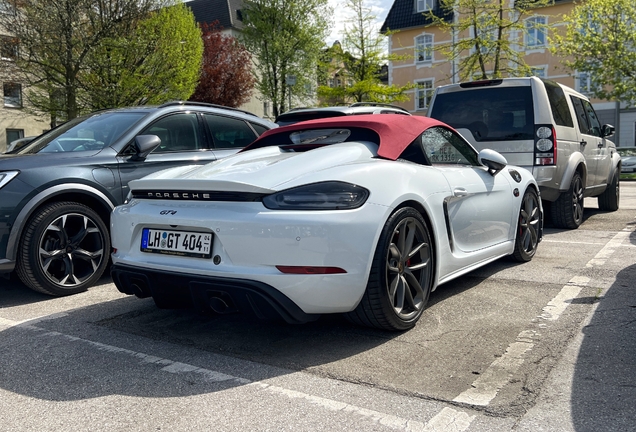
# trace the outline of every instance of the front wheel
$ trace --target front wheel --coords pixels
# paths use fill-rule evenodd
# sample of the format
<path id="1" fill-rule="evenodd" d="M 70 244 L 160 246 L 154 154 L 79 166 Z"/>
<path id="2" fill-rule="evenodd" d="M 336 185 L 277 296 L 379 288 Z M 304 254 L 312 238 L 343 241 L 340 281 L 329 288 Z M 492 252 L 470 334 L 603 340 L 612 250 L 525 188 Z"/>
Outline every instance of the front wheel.
<path id="1" fill-rule="evenodd" d="M 538 194 L 533 188 L 529 188 L 525 193 L 522 200 L 519 213 L 517 231 L 513 256 L 516 261 L 523 262 L 527 262 L 531 260 L 536 252 L 539 241 L 539 234 L 541 219 Z"/>
<path id="2" fill-rule="evenodd" d="M 107 265 L 110 251 L 110 241 L 107 227 L 97 213 L 85 205 L 72 202 L 59 202 L 45 205 L 32 217 L 26 226 L 18 256 L 16 269 L 19 277 L 25 285 L 36 291 L 55 296 L 69 295 L 84 291 L 101 277 Z"/>
<path id="3" fill-rule="evenodd" d="M 583 223 L 584 199 L 584 191 L 583 180 L 579 172 L 575 172 L 571 181 L 569 189 L 561 194 L 551 205 L 551 214 L 554 225 L 558 228 L 576 229 Z"/>
<path id="4" fill-rule="evenodd" d="M 605 211 L 615 211 L 619 209 L 620 193 L 620 187 L 619 174 L 617 170 L 612 179 L 612 181 L 607 187 L 605 191 L 598 197 L 598 201 L 599 209 Z"/>
<path id="5" fill-rule="evenodd" d="M 347 315 L 352 322 L 385 330 L 400 331 L 412 328 L 419 319 L 427 303 L 433 285 L 434 269 L 434 259 L 432 239 L 427 224 L 420 213 L 413 208 L 405 207 L 397 211 L 389 218 L 384 227 L 375 252 L 366 290 L 357 308 Z"/>

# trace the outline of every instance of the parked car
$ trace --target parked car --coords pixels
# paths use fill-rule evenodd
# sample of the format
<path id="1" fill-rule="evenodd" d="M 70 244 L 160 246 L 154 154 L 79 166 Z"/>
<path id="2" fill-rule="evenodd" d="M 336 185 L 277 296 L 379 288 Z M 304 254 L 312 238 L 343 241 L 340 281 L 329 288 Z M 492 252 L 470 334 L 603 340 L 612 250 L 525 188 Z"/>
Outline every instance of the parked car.
<path id="1" fill-rule="evenodd" d="M 621 174 L 627 174 L 636 173 L 636 147 L 617 147 L 617 151 L 621 158 Z"/>
<path id="2" fill-rule="evenodd" d="M 106 110 L 71 120 L 34 140 L 25 147 L 10 154 L 0 155 L 0 272 L 4 276 L 15 270 L 21 281 L 34 290 L 51 295 L 66 295 L 82 291 L 98 280 L 106 268 L 110 252 L 109 225 L 112 208 L 123 202 L 129 191 L 128 182 L 156 171 L 172 167 L 200 165 L 232 154 L 253 141 L 266 130 L 278 126 L 273 123 L 239 110 L 187 102 L 174 102 L 162 105 Z"/>
<path id="3" fill-rule="evenodd" d="M 259 317 L 279 316 L 291 324 L 315 320 L 320 314 L 345 313 L 353 322 L 388 330 L 403 330 L 413 327 L 422 313 L 431 291 L 441 284 L 508 254 L 521 263 L 532 259 L 542 236 L 543 213 L 536 180 L 528 170 L 508 165 L 503 157 L 490 149 L 478 152 L 450 126 L 426 117 L 365 115 L 306 121 L 267 132 L 240 153 L 201 167 L 180 167 L 131 181 L 131 201 L 115 209 L 112 218 L 112 278 L 119 291 L 140 297 L 152 296 L 158 307 L 197 305 L 222 313 L 251 310 Z"/>
<path id="4" fill-rule="evenodd" d="M 275 122 L 281 126 L 314 119 L 333 117 L 338 117 L 352 115 L 375 114 L 389 114 L 412 115 L 405 109 L 394 105 L 370 102 L 360 102 L 345 106 L 320 107 L 312 108 L 299 108 L 293 109 L 280 115 L 276 118 Z"/>
<path id="5" fill-rule="evenodd" d="M 27 136 L 10 142 L 6 149 L 5 153 L 9 153 L 13 151 L 17 150 L 25 146 L 29 143 L 34 139 L 37 137 L 35 136 Z"/>
<path id="6" fill-rule="evenodd" d="M 619 206 L 619 168 L 620 159 L 613 142 L 608 139 L 615 132 L 612 125 L 602 125 L 587 97 L 564 85 L 534 77 L 485 80 L 442 86 L 436 89 L 428 110 L 428 116 L 445 122 L 454 127 L 478 149 L 490 148 L 498 151 L 512 164 L 523 166 L 532 172 L 539 184 L 542 199 L 550 202 L 552 221 L 556 227 L 576 229 L 583 222 L 584 197 L 597 197 L 600 210 L 615 211 Z"/>

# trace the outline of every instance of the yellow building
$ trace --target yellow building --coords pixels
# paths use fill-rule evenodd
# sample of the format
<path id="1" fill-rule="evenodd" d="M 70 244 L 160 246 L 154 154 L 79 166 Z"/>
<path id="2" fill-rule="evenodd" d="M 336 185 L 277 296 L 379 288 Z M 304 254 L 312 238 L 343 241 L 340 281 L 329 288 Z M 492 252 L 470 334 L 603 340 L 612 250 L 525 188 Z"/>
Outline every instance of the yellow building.
<path id="1" fill-rule="evenodd" d="M 46 116 L 35 115 L 28 108 L 28 103 L 24 98 L 24 85 L 15 67 L 14 62 L 18 47 L 17 41 L 9 35 L 0 33 L 0 80 L 2 84 L 3 99 L 0 105 L 0 154 L 4 152 L 12 141 L 28 136 L 36 136 L 49 129 L 49 125 L 46 120 Z"/>
<path id="2" fill-rule="evenodd" d="M 454 35 L 432 23 L 423 13 L 430 11 L 450 22 L 453 18 L 453 12 L 444 11 L 440 6 L 438 0 L 395 0 L 381 29 L 383 33 L 390 31 L 389 40 L 389 53 L 403 59 L 389 63 L 389 84 L 401 85 L 416 84 L 415 88 L 409 92 L 410 100 L 399 104 L 414 114 L 425 115 L 434 90 L 438 86 L 460 82 L 457 71 L 458 64 L 448 59 L 435 48 L 451 44 L 454 38 L 471 37 L 471 35 Z M 534 75 L 555 81 L 573 88 L 584 94 L 590 95 L 591 80 L 589 76 L 565 69 L 562 59 L 553 55 L 549 49 L 549 42 L 544 25 L 552 32 L 563 29 L 560 23 L 564 14 L 569 13 L 575 5 L 572 0 L 554 0 L 553 4 L 532 10 L 522 18 L 527 31 L 517 37 L 514 46 L 522 53 L 526 63 L 533 68 Z M 609 123 L 616 127 L 615 143 L 624 146 L 636 146 L 636 109 L 622 109 L 617 111 L 617 104 L 613 101 L 605 101 L 591 98 L 593 105 L 602 123 Z M 511 8 L 515 0 L 510 0 Z"/>

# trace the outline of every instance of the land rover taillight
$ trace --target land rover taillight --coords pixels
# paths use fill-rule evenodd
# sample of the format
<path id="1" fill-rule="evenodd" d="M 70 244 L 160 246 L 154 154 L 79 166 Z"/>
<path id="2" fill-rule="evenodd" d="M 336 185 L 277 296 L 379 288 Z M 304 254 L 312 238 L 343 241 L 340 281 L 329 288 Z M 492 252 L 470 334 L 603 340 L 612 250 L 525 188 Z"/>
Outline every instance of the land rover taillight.
<path id="1" fill-rule="evenodd" d="M 543 166 L 556 165 L 557 153 L 557 148 L 556 133 L 554 127 L 551 125 L 537 125 L 535 128 L 534 142 L 535 140 L 535 165 Z"/>

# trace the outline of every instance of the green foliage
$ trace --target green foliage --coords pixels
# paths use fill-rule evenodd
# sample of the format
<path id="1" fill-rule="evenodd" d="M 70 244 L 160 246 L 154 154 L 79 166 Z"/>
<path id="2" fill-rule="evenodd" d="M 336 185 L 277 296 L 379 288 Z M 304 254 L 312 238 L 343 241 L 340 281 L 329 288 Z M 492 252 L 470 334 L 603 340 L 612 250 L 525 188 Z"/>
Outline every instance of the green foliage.
<path id="1" fill-rule="evenodd" d="M 457 62 L 457 73 L 461 81 L 469 81 L 475 79 L 497 78 L 507 76 L 525 76 L 533 74 L 532 68 L 524 61 L 525 52 L 517 47 L 523 47 L 526 30 L 524 21 L 530 11 L 552 4 L 552 0 L 532 0 L 511 2 L 507 0 L 440 0 L 441 14 L 430 11 L 423 13 L 434 25 L 438 25 L 451 36 L 453 42 L 438 45 L 434 49 L 441 52 L 450 61 Z M 448 19 L 455 11 L 456 19 Z"/>
<path id="2" fill-rule="evenodd" d="M 252 55 L 256 70 L 256 87 L 264 97 L 272 101 L 274 117 L 286 110 L 289 88 L 286 83 L 286 77 L 294 76 L 297 83 L 290 88 L 295 97 L 302 97 L 311 93 L 316 73 L 316 67 L 329 27 L 329 13 L 328 0 L 247 0 L 242 10 L 244 26 L 241 37 L 243 43 Z"/>
<path id="3" fill-rule="evenodd" d="M 50 113 L 52 127 L 60 120 L 69 120 L 91 109 L 117 106 L 135 101 L 139 103 L 161 101 L 171 98 L 187 98 L 196 84 L 201 52 L 200 34 L 190 13 L 186 18 L 181 0 L 127 0 L 109 1 L 79 0 L 23 0 L 14 3 L 18 13 L 0 13 L 0 26 L 21 41 L 15 64 L 21 70 L 20 81 L 26 84 L 25 98 L 39 111 Z M 173 8 L 161 9 L 171 5 L 178 5 Z M 196 52 L 200 58 L 194 60 Z"/>
<path id="4" fill-rule="evenodd" d="M 342 40 L 342 45 L 337 44 L 327 50 L 326 57 L 321 66 L 322 71 L 321 76 L 323 81 L 336 72 L 344 86 L 329 87 L 323 85 L 318 88 L 318 96 L 327 104 L 346 104 L 363 101 L 389 103 L 408 100 L 408 96 L 404 92 L 413 86 L 404 86 L 386 85 L 381 82 L 382 65 L 391 60 L 398 60 L 395 56 L 388 55 L 386 48 L 386 35 L 380 34 L 375 27 L 376 16 L 372 13 L 371 9 L 364 4 L 364 0 L 347 0 L 344 7 L 353 13 L 351 17 L 346 20 Z"/>
<path id="5" fill-rule="evenodd" d="M 157 104 L 176 99 L 187 100 L 194 91 L 198 82 L 203 50 L 203 43 L 200 30 L 190 9 L 182 3 L 150 13 L 148 17 L 137 24 L 128 35 L 104 39 L 92 52 L 86 63 L 88 67 L 85 73 L 80 74 L 82 93 L 85 103 L 91 110 L 142 104 Z"/>
<path id="6" fill-rule="evenodd" d="M 591 75 L 593 84 L 592 92 L 595 97 L 607 100 L 619 100 L 633 106 L 636 101 L 636 3 L 632 0 L 589 0 L 576 5 L 572 12 L 564 17 L 566 31 L 564 36 L 556 35 L 553 39 L 555 54 L 565 57 L 564 65 L 573 72 L 583 72 Z"/>

